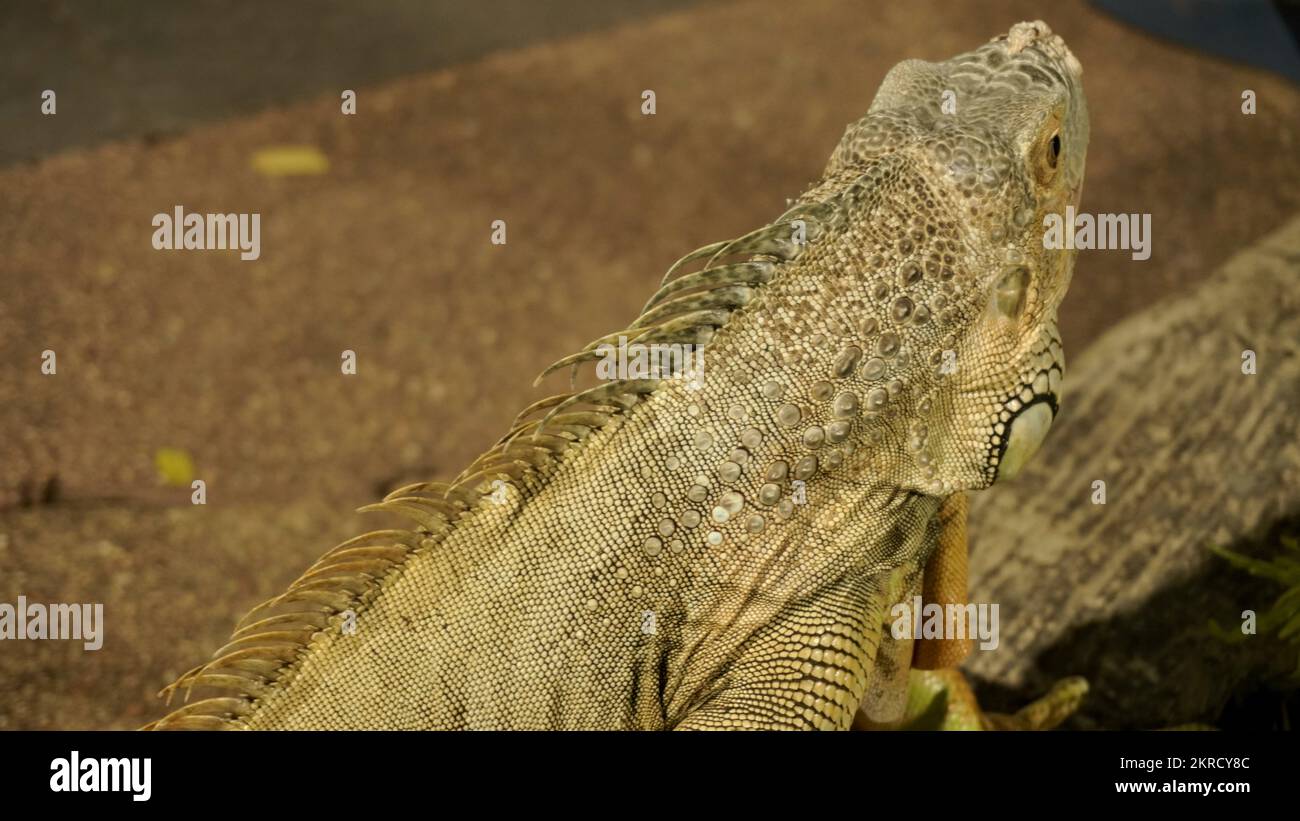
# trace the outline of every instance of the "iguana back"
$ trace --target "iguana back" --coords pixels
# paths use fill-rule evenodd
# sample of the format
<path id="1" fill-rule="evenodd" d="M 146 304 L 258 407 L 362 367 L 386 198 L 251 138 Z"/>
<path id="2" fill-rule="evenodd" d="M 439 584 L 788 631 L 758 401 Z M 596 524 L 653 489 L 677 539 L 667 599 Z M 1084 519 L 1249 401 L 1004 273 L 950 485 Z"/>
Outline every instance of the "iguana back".
<path id="1" fill-rule="evenodd" d="M 1056 411 L 1063 360 L 1054 317 L 1073 270 L 1071 252 L 1042 248 L 1042 218 L 1078 201 L 1088 130 L 1078 62 L 1043 23 L 1024 23 L 975 51 L 935 64 L 907 60 L 890 71 L 866 117 L 849 127 L 820 179 L 784 215 L 752 233 L 689 253 L 631 326 L 556 364 L 561 367 L 597 361 L 598 387 L 544 399 L 453 484 L 413 484 L 372 507 L 411 517 L 418 528 L 369 533 L 331 550 L 283 595 L 252 611 L 215 659 L 183 676 L 169 691 L 217 688 L 222 694 L 187 704 L 153 725 L 160 728 L 527 728 L 848 727 L 864 700 L 870 714 L 893 711 L 911 647 L 880 629 L 888 606 L 914 591 L 937 536 L 937 512 L 945 498 L 1011 475 L 1039 445 Z M 682 374 L 609 373 L 609 363 L 625 353 L 638 371 L 638 346 L 699 346 L 705 367 Z"/>

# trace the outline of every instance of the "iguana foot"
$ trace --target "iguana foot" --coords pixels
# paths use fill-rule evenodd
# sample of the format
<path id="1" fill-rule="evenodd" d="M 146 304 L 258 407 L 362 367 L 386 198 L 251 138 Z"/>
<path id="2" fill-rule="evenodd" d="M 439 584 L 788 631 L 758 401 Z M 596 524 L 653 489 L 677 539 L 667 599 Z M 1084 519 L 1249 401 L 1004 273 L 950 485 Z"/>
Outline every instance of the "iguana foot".
<path id="1" fill-rule="evenodd" d="M 984 729 L 1001 730 L 1050 730 L 1058 726 L 1077 711 L 1089 689 L 1085 678 L 1072 676 L 1060 680 L 1054 684 L 1048 693 L 1013 714 L 984 713 Z"/>
<path id="2" fill-rule="evenodd" d="M 958 669 L 939 670 L 912 670 L 909 674 L 906 712 L 900 721 L 885 725 L 869 722 L 861 712 L 854 724 L 854 730 L 900 729 L 905 730 L 1049 730 L 1055 728 L 1076 712 L 1088 690 L 1087 681 L 1080 677 L 1069 677 L 1057 682 L 1046 694 L 1013 714 L 989 713 L 982 711 L 966 678 Z"/>

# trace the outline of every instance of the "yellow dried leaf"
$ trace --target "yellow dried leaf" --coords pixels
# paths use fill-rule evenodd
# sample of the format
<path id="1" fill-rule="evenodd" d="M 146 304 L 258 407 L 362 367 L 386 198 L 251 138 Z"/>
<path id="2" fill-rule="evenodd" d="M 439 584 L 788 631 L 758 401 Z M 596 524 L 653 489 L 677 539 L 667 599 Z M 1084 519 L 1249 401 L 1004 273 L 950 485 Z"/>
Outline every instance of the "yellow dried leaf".
<path id="1" fill-rule="evenodd" d="M 162 448 L 155 453 L 154 460 L 156 468 L 163 483 L 170 486 L 189 487 L 193 480 L 195 471 L 193 462 L 189 454 L 183 450 L 172 448 Z"/>
<path id="2" fill-rule="evenodd" d="M 253 155 L 252 162 L 254 169 L 260 174 L 273 177 L 280 176 L 317 175 L 326 173 L 329 169 L 329 160 L 320 150 L 312 146 L 276 146 L 259 150 Z"/>

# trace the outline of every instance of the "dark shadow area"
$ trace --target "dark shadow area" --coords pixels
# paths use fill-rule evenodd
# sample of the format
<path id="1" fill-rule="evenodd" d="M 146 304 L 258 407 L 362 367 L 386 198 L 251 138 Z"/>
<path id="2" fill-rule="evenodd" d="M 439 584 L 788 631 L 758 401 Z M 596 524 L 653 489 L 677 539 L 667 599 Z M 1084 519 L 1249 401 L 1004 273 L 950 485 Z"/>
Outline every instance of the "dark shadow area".
<path id="1" fill-rule="evenodd" d="M 1297 43 L 1297 33 L 1300 29 L 1300 5 L 1291 0 L 1237 0 L 1230 2 L 1212 0 L 1147 0 L 1137 3 L 1120 0 L 1094 0 L 1095 5 L 1119 20 L 1156 36 L 1192 49 L 1233 61 L 1266 69 L 1300 84 L 1300 47 Z"/>
<path id="2" fill-rule="evenodd" d="M 1251 609 L 1262 615 L 1284 591 L 1278 583 L 1243 572 L 1215 556 L 1195 574 L 1154 594 L 1141 608 L 1118 618 L 1075 626 L 1035 660 L 1030 680 L 1015 689 L 978 680 L 972 682 L 983 710 L 1012 713 L 1046 691 L 1058 679 L 1077 674 L 1087 679 L 1091 689 L 1080 711 L 1062 726 L 1067 729 L 1162 729 L 1187 724 L 1209 725 L 1225 730 L 1289 730 L 1300 703 L 1300 681 L 1290 676 L 1296 672 L 1299 647 L 1262 632 L 1241 642 L 1226 642 L 1208 627 L 1211 620 L 1228 629 L 1237 629 L 1242 610 Z M 1234 553 L 1264 560 L 1278 556 L 1282 539 L 1300 536 L 1300 510 L 1276 522 L 1265 535 L 1225 546 Z"/>

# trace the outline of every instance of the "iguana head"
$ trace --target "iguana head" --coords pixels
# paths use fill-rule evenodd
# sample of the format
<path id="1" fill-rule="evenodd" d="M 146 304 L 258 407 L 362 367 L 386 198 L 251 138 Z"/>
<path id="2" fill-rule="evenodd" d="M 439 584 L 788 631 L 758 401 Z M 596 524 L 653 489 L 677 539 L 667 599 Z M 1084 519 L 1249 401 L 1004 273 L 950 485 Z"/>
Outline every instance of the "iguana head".
<path id="1" fill-rule="evenodd" d="M 1044 217 L 1078 203 L 1084 171 L 1089 122 L 1079 62 L 1043 22 L 1020 23 L 980 48 L 939 63 L 911 60 L 896 65 L 885 78 L 866 117 L 851 127 L 832 158 L 828 171 L 894 162 L 928 183 L 914 214 L 903 214 L 900 229 L 914 232 L 918 252 L 926 254 L 915 274 L 917 283 L 939 282 L 941 290 L 922 304 L 914 297 L 893 309 L 895 319 L 911 311 L 913 319 L 900 325 L 899 336 L 906 347 L 918 305 L 924 304 L 943 334 L 916 327 L 914 347 L 933 369 L 934 387 L 923 401 L 920 443 L 911 435 L 911 449 L 925 452 L 923 485 L 933 492 L 982 487 L 1015 474 L 1041 443 L 1057 410 L 1064 362 L 1056 324 L 1057 309 L 1072 277 L 1073 251 L 1044 248 Z"/>

